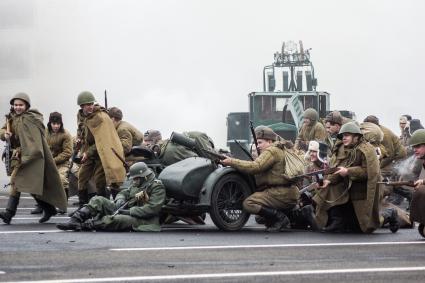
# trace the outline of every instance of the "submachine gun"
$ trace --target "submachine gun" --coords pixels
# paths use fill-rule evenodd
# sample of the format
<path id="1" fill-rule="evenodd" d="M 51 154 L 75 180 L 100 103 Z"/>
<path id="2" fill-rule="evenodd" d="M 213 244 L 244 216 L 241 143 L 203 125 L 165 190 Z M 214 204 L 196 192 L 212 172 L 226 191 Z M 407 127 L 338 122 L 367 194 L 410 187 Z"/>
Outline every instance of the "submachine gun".
<path id="1" fill-rule="evenodd" d="M 415 187 L 414 183 L 416 182 L 414 181 L 380 181 L 382 182 L 377 182 L 377 184 L 383 184 L 389 186 L 399 187 L 402 186 Z"/>
<path id="2" fill-rule="evenodd" d="M 5 138 L 5 145 L 4 150 L 2 154 L 2 158 L 5 164 L 6 172 L 7 176 L 11 176 L 12 171 L 11 167 L 11 163 L 12 151 L 11 146 L 10 137 L 6 137 L 8 138 Z M 6 130 L 9 134 L 10 130 L 10 125 L 9 118 L 10 120 L 10 115 L 6 115 Z"/>

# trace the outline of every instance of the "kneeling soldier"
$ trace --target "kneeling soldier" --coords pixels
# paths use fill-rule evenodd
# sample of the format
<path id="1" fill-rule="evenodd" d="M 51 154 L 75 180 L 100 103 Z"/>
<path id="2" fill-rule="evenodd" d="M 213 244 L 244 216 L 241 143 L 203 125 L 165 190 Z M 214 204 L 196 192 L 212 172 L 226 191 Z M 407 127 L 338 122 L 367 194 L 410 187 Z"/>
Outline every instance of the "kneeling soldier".
<path id="1" fill-rule="evenodd" d="M 274 144 L 277 135 L 269 127 L 264 127 L 255 132 L 258 142 L 258 147 L 260 151 L 260 156 L 253 161 L 247 161 L 231 158 L 227 158 L 221 161 L 222 165 L 227 165 L 249 174 L 255 174 L 256 185 L 259 191 L 248 197 L 243 203 L 243 207 L 248 213 L 260 215 L 265 219 L 266 231 L 272 232 L 276 232 L 286 228 L 290 228 L 290 221 L 283 211 L 290 211 L 296 206 L 299 195 L 299 189 L 285 177 L 286 168 L 285 159 L 286 149 L 278 144 Z"/>
<path id="2" fill-rule="evenodd" d="M 159 213 L 165 200 L 165 189 L 161 181 L 157 180 L 152 170 L 143 162 L 139 162 L 130 167 L 130 178 L 132 181 L 130 188 L 120 191 L 117 196 L 115 202 L 101 196 L 93 197 L 88 204 L 79 209 L 75 212 L 67 223 L 57 225 L 57 228 L 63 230 L 73 230 L 77 231 L 86 230 L 119 231 L 160 231 L 159 217 Z"/>

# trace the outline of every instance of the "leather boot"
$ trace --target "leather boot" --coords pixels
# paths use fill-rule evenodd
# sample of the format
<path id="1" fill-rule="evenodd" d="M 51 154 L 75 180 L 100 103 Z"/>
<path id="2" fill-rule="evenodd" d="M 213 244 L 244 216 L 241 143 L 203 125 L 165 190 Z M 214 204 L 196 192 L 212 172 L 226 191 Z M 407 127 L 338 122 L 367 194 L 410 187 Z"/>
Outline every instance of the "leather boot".
<path id="1" fill-rule="evenodd" d="M 83 229 L 82 224 L 84 222 L 93 216 L 90 210 L 87 206 L 83 206 L 85 207 L 80 208 L 74 212 L 69 221 L 65 223 L 57 224 L 56 227 L 61 230 L 67 230 L 80 231 Z"/>
<path id="2" fill-rule="evenodd" d="M 289 229 L 290 227 L 290 221 L 288 217 L 282 212 L 278 210 L 272 208 L 266 207 L 261 207 L 261 208 L 258 214 L 259 215 L 265 218 L 266 224 L 265 222 L 267 232 L 278 232 L 283 229 Z"/>
<path id="3" fill-rule="evenodd" d="M 383 225 L 388 224 L 389 228 L 392 233 L 396 233 L 398 230 L 400 226 L 398 218 L 398 214 L 396 209 L 394 208 L 386 208 L 388 209 L 384 209 L 381 214 L 383 218 L 384 218 Z"/>
<path id="4" fill-rule="evenodd" d="M 88 191 L 86 190 L 80 190 L 79 192 L 78 190 L 78 195 L 79 201 L 78 205 L 80 208 L 87 204 L 89 200 Z"/>
<path id="5" fill-rule="evenodd" d="M 418 229 L 419 234 L 423 237 L 425 238 L 425 225 L 423 224 L 419 224 Z"/>
<path id="6" fill-rule="evenodd" d="M 306 205 L 301 209 L 301 213 L 303 217 L 307 222 L 312 230 L 314 231 L 318 231 L 319 229 L 316 219 L 314 209 L 312 205 Z"/>
<path id="7" fill-rule="evenodd" d="M 31 210 L 30 214 L 40 214 L 44 211 L 43 210 L 38 204 L 36 204 L 34 209 L 32 210 Z"/>
<path id="8" fill-rule="evenodd" d="M 6 209 L 4 212 L 0 212 L 0 217 L 3 221 L 6 224 L 10 224 L 11 220 L 12 220 L 13 216 L 15 216 L 19 202 L 20 194 L 16 195 L 18 196 L 10 196 L 7 204 Z"/>
<path id="9" fill-rule="evenodd" d="M 51 217 L 57 214 L 56 208 L 52 205 L 48 203 L 41 200 L 36 199 L 36 200 L 38 204 L 43 210 L 43 216 L 39 219 L 39 223 L 43 223 L 48 221 Z"/>
<path id="10" fill-rule="evenodd" d="M 322 232 L 336 232 L 336 233 L 344 231 L 345 225 L 342 213 L 341 214 L 341 209 L 337 207 L 331 207 L 328 212 L 329 216 L 328 225 L 322 229 Z"/>

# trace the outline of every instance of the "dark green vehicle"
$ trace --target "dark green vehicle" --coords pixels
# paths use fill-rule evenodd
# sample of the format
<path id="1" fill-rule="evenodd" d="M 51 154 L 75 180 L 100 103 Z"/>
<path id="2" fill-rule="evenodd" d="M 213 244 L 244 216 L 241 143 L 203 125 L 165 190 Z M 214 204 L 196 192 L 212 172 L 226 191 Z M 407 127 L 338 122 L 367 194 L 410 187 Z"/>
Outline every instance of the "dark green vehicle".
<path id="1" fill-rule="evenodd" d="M 194 139 L 179 133 L 173 133 L 169 140 L 177 145 L 183 146 L 197 153 L 198 157 L 190 157 L 165 167 L 157 157 L 154 152 L 136 147 L 132 151 L 133 155 L 146 157 L 144 161 L 149 167 L 153 169 L 157 176 L 163 183 L 166 189 L 167 202 L 162 209 L 163 219 L 169 216 L 173 216 L 177 218 L 182 217 L 191 219 L 202 218 L 208 213 L 216 226 L 220 229 L 226 231 L 236 231 L 241 229 L 245 224 L 249 218 L 249 214 L 242 210 L 242 202 L 255 191 L 255 181 L 253 176 L 241 173 L 230 167 L 224 167 L 218 164 L 217 159 L 199 148 Z M 123 187 L 129 186 L 126 183 Z"/>
<path id="2" fill-rule="evenodd" d="M 243 159 L 247 159 L 247 155 L 243 153 L 237 142 L 247 149 L 249 148 L 252 141 L 251 134 L 249 128 L 249 121 L 252 121 L 254 127 L 261 125 L 269 126 L 278 134 L 285 139 L 294 141 L 301 126 L 304 109 L 313 108 L 317 110 L 321 118 L 324 118 L 330 110 L 330 94 L 326 92 L 316 91 L 317 84 L 317 80 L 315 76 L 313 63 L 310 58 L 310 50 L 304 50 L 301 40 L 298 45 L 294 42 L 291 41 L 283 43 L 281 52 L 274 53 L 274 60 L 273 64 L 263 67 L 263 91 L 259 92 L 252 92 L 248 94 L 249 104 L 249 112 L 233 112 L 228 114 L 227 119 L 227 144 L 233 156 Z"/>

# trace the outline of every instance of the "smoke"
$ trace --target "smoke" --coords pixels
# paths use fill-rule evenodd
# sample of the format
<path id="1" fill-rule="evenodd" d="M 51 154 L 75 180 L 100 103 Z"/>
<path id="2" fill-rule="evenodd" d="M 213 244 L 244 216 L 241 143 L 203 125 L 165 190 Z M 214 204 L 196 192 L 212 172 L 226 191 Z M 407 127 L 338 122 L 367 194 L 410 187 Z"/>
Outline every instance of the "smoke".
<path id="1" fill-rule="evenodd" d="M 414 154 L 406 159 L 401 161 L 397 162 L 394 167 L 394 170 L 398 176 L 400 176 L 402 180 L 407 181 L 411 181 L 416 180 L 421 170 L 422 164 L 422 160 L 416 158 Z"/>

